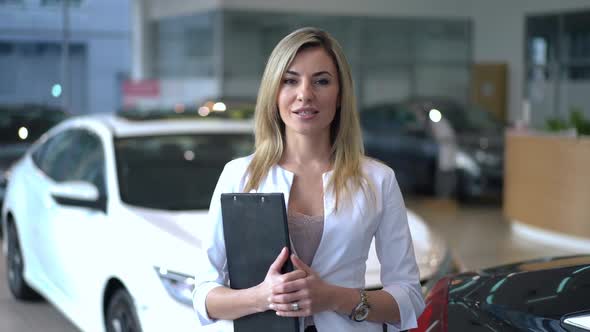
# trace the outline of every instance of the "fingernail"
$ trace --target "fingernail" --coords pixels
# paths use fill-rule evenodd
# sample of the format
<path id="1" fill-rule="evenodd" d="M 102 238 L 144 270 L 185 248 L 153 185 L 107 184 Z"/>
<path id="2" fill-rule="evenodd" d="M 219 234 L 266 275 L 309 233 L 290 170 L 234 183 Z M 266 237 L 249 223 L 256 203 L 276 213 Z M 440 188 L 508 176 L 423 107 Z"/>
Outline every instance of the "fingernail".
<path id="1" fill-rule="evenodd" d="M 269 302 L 271 302 L 272 298 L 271 300 L 271 297 L 268 297 L 267 300 Z"/>
<path id="2" fill-rule="evenodd" d="M 268 307 L 271 309 L 274 309 L 275 307 L 275 305 L 271 303 L 271 305 L 270 303 Z"/>

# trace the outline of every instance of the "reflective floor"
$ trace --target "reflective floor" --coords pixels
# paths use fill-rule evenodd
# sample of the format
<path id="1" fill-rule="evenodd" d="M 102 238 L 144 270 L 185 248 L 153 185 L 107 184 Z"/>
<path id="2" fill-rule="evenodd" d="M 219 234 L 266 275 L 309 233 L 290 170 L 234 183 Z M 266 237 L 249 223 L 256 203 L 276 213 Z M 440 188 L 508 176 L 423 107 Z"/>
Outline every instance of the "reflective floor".
<path id="1" fill-rule="evenodd" d="M 451 200 L 438 200 L 416 197 L 409 197 L 405 200 L 407 206 L 422 217 L 436 231 L 447 240 L 452 249 L 467 270 L 476 269 L 528 259 L 550 256 L 570 255 L 575 253 L 562 248 L 549 246 L 515 234 L 511 230 L 510 223 L 503 215 L 500 203 L 486 202 L 469 203 L 460 205 Z"/>
<path id="2" fill-rule="evenodd" d="M 6 277 L 6 264 L 3 254 L 0 263 L 0 331 L 5 332 L 75 332 L 79 331 L 56 309 L 45 301 L 29 302 L 18 302 L 12 297 L 8 288 Z"/>
<path id="3" fill-rule="evenodd" d="M 466 269 L 475 269 L 500 264 L 544 256 L 565 255 L 573 253 L 563 249 L 550 247 L 540 243 L 512 235 L 510 225 L 504 218 L 499 204 L 481 203 L 458 206 L 454 201 L 444 200 L 435 200 L 417 197 L 406 197 L 406 205 L 424 218 L 426 222 L 430 225 L 446 239 Z M 11 296 L 7 288 L 5 262 L 3 256 L 0 265 L 0 331 L 5 332 L 39 331 L 48 332 L 74 332 L 78 330 L 53 307 L 46 302 L 26 303 L 17 302 Z"/>

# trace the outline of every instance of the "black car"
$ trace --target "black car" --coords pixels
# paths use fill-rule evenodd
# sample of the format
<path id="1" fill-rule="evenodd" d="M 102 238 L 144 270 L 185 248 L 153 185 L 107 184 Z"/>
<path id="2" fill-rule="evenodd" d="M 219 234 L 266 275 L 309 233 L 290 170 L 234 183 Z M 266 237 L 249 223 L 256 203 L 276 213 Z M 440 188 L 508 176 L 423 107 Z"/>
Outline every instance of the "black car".
<path id="1" fill-rule="evenodd" d="M 6 186 L 6 174 L 11 164 L 23 155 L 30 145 L 49 129 L 66 118 L 67 114 L 58 108 L 46 106 L 34 105 L 23 105 L 21 106 L 0 106 L 0 207 L 2 203 Z"/>
<path id="2" fill-rule="evenodd" d="M 367 154 L 383 161 L 394 169 L 403 191 L 432 193 L 438 196 L 448 196 L 454 194 L 463 199 L 478 197 L 501 197 L 503 183 L 503 152 L 504 148 L 503 125 L 489 113 L 475 106 L 465 106 L 446 98 L 413 98 L 400 103 L 391 103 L 376 105 L 364 109 L 361 113 L 361 121 Z"/>
<path id="3" fill-rule="evenodd" d="M 504 124 L 496 118 L 493 114 L 474 104 L 464 104 L 449 98 L 441 97 L 417 97 L 405 100 L 402 104 L 416 112 L 420 112 L 431 121 L 435 111 L 440 112 L 442 118 L 448 120 L 455 133 L 458 151 L 456 157 L 457 193 L 460 198 L 482 197 L 486 196 L 499 198 L 502 194 L 503 184 L 504 142 Z"/>
<path id="4" fill-rule="evenodd" d="M 479 272 L 471 272 L 443 278 L 433 287 L 426 299 L 426 307 L 424 313 L 420 316 L 418 328 L 411 331 L 418 332 L 426 331 L 433 332 L 458 331 L 488 332 L 497 331 L 543 331 L 547 332 L 568 331 L 590 331 L 590 254 L 556 258 L 541 259 L 523 262 L 486 269 Z"/>
<path id="5" fill-rule="evenodd" d="M 428 192 L 433 191 L 433 185 L 437 172 L 437 163 L 439 147 L 429 131 L 428 124 L 409 108 L 400 104 L 393 103 L 372 106 L 361 111 L 360 116 L 366 154 L 371 157 L 378 159 L 387 164 L 395 170 L 398 182 L 403 192 Z"/>

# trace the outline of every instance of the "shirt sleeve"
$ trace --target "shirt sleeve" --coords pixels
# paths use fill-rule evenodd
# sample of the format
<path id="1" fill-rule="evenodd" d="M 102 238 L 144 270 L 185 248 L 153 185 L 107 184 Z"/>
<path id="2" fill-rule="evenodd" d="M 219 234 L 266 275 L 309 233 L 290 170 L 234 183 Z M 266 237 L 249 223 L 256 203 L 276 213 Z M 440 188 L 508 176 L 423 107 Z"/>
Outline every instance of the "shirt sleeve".
<path id="1" fill-rule="evenodd" d="M 202 247 L 196 259 L 197 267 L 195 275 L 195 287 L 193 291 L 193 306 L 197 314 L 199 321 L 202 326 L 214 323 L 216 320 L 209 317 L 206 306 L 206 298 L 209 292 L 214 288 L 228 285 L 228 275 L 226 253 L 222 222 L 220 197 L 222 192 L 231 192 L 230 172 L 227 164 L 219 179 L 213 194 L 206 223 L 198 226 L 202 229 L 202 235 L 201 239 Z"/>
<path id="2" fill-rule="evenodd" d="M 381 281 L 383 285 L 383 290 L 392 295 L 398 305 L 400 314 L 400 321 L 393 324 L 387 324 L 388 331 L 394 331 L 407 330 L 417 327 L 417 319 L 424 309 L 424 300 L 421 292 L 420 279 L 407 218 L 407 214 L 402 195 L 392 170 L 391 175 L 384 185 L 383 192 L 383 214 L 375 235 L 376 253 L 381 265 Z"/>

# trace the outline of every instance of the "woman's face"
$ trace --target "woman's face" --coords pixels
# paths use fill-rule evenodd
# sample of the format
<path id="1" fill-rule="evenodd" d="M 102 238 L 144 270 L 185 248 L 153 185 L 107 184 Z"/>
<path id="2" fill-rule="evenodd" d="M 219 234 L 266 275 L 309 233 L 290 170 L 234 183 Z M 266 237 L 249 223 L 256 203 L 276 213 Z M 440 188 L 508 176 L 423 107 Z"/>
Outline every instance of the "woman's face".
<path id="1" fill-rule="evenodd" d="M 329 134 L 330 125 L 334 118 L 339 102 L 339 94 L 340 88 L 337 68 L 332 59 L 322 47 L 315 47 L 299 51 L 283 76 L 278 95 L 278 104 L 280 116 L 285 125 L 285 131 L 306 135 Z"/>

